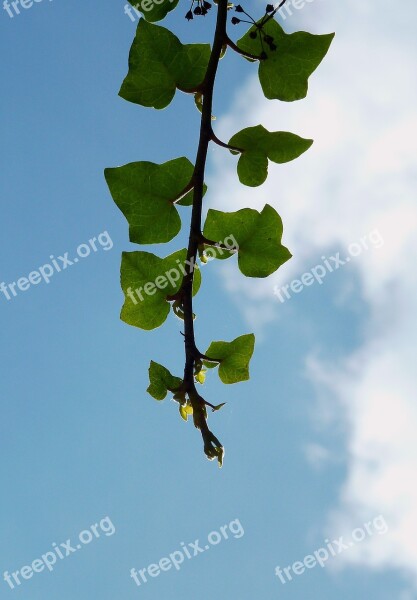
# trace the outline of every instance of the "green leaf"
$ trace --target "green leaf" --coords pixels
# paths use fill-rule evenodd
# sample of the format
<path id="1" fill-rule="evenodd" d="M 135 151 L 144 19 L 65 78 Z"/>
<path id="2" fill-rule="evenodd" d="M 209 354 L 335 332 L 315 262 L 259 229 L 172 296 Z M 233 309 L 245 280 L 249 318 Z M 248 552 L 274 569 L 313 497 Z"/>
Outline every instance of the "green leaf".
<path id="1" fill-rule="evenodd" d="M 266 180 L 268 172 L 268 159 L 276 163 L 282 164 L 293 160 L 297 158 L 307 150 L 312 144 L 313 140 L 305 139 L 288 132 L 270 132 L 261 125 L 249 127 L 242 130 L 233 136 L 229 141 L 229 145 L 242 149 L 243 151 L 240 156 L 237 169 L 239 180 L 245 185 L 254 187 L 260 185 Z M 234 154 L 239 154 L 235 151 L 230 151 Z"/>
<path id="2" fill-rule="evenodd" d="M 179 0 L 129 0 L 130 4 L 142 13 L 145 19 L 150 22 L 160 21 L 171 11 L 177 6 Z"/>
<path id="3" fill-rule="evenodd" d="M 259 32 L 254 40 L 249 35 L 257 30 L 254 25 L 237 43 L 238 47 L 244 51 L 259 56 L 265 50 L 267 58 L 259 62 L 259 78 L 265 97 L 269 99 L 277 99 L 289 102 L 301 99 L 307 95 L 308 87 L 308 79 L 320 64 L 327 52 L 335 34 L 315 35 L 305 32 L 298 32 L 287 35 L 277 21 L 271 19 L 263 27 L 263 32 L 273 38 L 273 42 L 277 46 L 277 50 L 270 50 L 267 44 L 261 45 Z"/>
<path id="4" fill-rule="evenodd" d="M 282 220 L 274 208 L 267 204 L 260 213 L 256 210 L 247 208 L 231 213 L 227 213 L 211 209 L 208 212 L 204 228 L 204 235 L 207 239 L 215 241 L 224 239 L 232 234 L 238 243 L 238 265 L 241 272 L 248 277 L 266 277 L 275 271 L 292 256 L 288 249 L 281 244 L 283 229 Z M 221 258 L 228 258 L 227 254 Z"/>
<path id="5" fill-rule="evenodd" d="M 180 405 L 179 407 L 179 411 L 182 418 L 186 421 L 188 420 L 188 416 L 193 414 L 193 409 L 191 405 L 187 404 L 183 405 Z"/>
<path id="6" fill-rule="evenodd" d="M 224 406 L 225 406 L 226 403 L 222 403 L 218 405 L 217 405 L 212 408 L 212 412 L 215 412 L 219 410 Z"/>
<path id="7" fill-rule="evenodd" d="M 129 224 L 129 241 L 141 244 L 164 243 L 173 239 L 179 232 L 181 228 L 181 221 L 174 202 L 190 182 L 194 168 L 191 162 L 183 156 L 160 165 L 149 162 L 134 162 L 120 167 L 105 169 L 105 177 L 114 201 L 125 216 Z M 192 190 L 180 202 L 192 202 Z"/>
<path id="8" fill-rule="evenodd" d="M 157 25 L 153 25 L 142 19 L 139 23 L 135 39 L 131 48 L 129 58 L 129 71 L 121 87 L 119 94 L 125 100 L 145 106 L 161 109 L 169 105 L 173 98 L 177 88 L 185 92 L 191 93 L 202 83 L 207 69 L 210 53 L 210 46 L 206 44 L 192 44 L 182 45 L 176 36 L 167 29 Z"/>
<path id="9" fill-rule="evenodd" d="M 217 449 L 217 456 L 218 464 L 219 468 L 222 468 L 224 459 L 224 452 L 225 452 L 223 447 L 221 447 Z"/>
<path id="10" fill-rule="evenodd" d="M 219 371 L 218 371 L 221 381 L 226 384 L 230 384 L 248 380 L 249 378 L 249 363 L 253 353 L 254 349 L 255 338 L 254 334 L 247 334 L 239 337 L 231 342 L 217 341 L 212 343 L 205 353 L 208 357 L 220 360 Z M 206 367 L 211 368 L 218 366 L 210 362 L 204 360 Z M 215 407 L 217 411 L 224 404 Z"/>
<path id="11" fill-rule="evenodd" d="M 205 383 L 206 375 L 206 369 L 202 369 L 195 374 L 195 379 L 197 383 L 203 384 Z"/>
<path id="12" fill-rule="evenodd" d="M 182 284 L 184 266 L 186 258 L 186 249 L 182 249 L 164 258 L 159 257 L 151 253 L 140 251 L 122 253 L 121 276 L 121 286 L 125 296 L 125 300 L 121 313 L 121 319 L 128 324 L 147 330 L 156 328 L 163 324 L 170 311 L 170 303 L 166 297 L 176 294 Z M 201 273 L 197 266 L 194 273 L 193 294 L 197 293 L 201 283 Z"/>
<path id="13" fill-rule="evenodd" d="M 194 101 L 197 109 L 202 115 L 203 107 L 203 94 L 200 92 L 199 92 L 194 95 Z"/>
<path id="14" fill-rule="evenodd" d="M 150 384 L 146 391 L 157 400 L 164 400 L 169 390 L 172 393 L 178 389 L 182 382 L 180 378 L 174 376 L 163 366 L 153 361 L 151 361 L 149 369 L 149 376 Z"/>

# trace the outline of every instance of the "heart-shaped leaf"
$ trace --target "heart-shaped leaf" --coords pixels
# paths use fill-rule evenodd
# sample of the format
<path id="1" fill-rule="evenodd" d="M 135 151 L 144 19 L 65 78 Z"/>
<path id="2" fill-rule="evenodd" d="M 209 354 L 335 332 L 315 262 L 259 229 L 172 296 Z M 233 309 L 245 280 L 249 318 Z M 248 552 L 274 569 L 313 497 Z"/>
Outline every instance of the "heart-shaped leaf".
<path id="1" fill-rule="evenodd" d="M 161 165 L 149 162 L 136 162 L 115 168 L 109 168 L 105 170 L 105 177 L 114 201 L 125 216 L 129 224 L 129 241 L 141 244 L 164 243 L 173 239 L 179 232 L 181 228 L 181 221 L 174 203 L 181 193 L 191 181 L 194 168 L 191 162 L 187 158 L 183 157 L 166 162 Z M 192 203 L 192 191 L 190 191 L 177 203 L 186 204 Z"/>
<path id="2" fill-rule="evenodd" d="M 261 213 L 253 209 L 242 209 L 236 212 L 227 213 L 211 209 L 208 212 L 204 228 L 204 237 L 211 241 L 223 240 L 228 236 L 233 235 L 238 244 L 238 265 L 241 272 L 248 277 L 267 277 L 293 256 L 281 242 L 283 231 L 282 220 L 274 208 L 266 204 Z M 228 258 L 231 254 L 223 250 L 221 255 L 218 249 L 213 257 L 218 258 Z"/>
<path id="3" fill-rule="evenodd" d="M 251 54 L 258 56 L 265 52 L 267 58 L 260 60 L 259 68 L 259 78 L 265 97 L 269 99 L 277 99 L 289 102 L 301 99 L 307 95 L 309 78 L 319 65 L 326 54 L 335 34 L 315 35 L 305 32 L 298 32 L 287 35 L 275 19 L 270 19 L 262 28 L 261 33 L 255 25 L 236 43 L 240 49 Z M 261 35 L 263 40 L 269 35 L 276 49 L 271 49 L 265 41 L 261 42 Z M 258 26 L 262 25 L 262 20 L 258 22 Z"/>
<path id="4" fill-rule="evenodd" d="M 186 249 L 182 249 L 164 258 L 159 257 L 151 253 L 140 251 L 122 253 L 121 276 L 121 286 L 125 296 L 125 300 L 121 313 L 121 319 L 128 324 L 147 330 L 156 328 L 163 324 L 170 312 L 170 301 L 166 298 L 177 293 L 181 285 L 185 269 L 185 262 L 187 253 Z M 197 293 L 201 283 L 201 273 L 197 266 L 194 271 L 193 294 Z"/>
<path id="5" fill-rule="evenodd" d="M 145 106 L 161 109 L 169 105 L 173 98 L 177 88 L 185 92 L 193 93 L 203 81 L 207 68 L 210 55 L 210 46 L 206 44 L 191 44 L 183 45 L 176 36 L 166 28 L 149 23 L 142 19 L 139 23 L 135 39 L 130 50 L 129 61 L 129 71 L 121 87 L 119 95 L 126 100 Z"/>
<path id="6" fill-rule="evenodd" d="M 220 361 L 218 374 L 222 382 L 226 384 L 230 384 L 248 380 L 249 378 L 249 363 L 254 350 L 255 337 L 253 333 L 240 336 L 231 342 L 218 341 L 212 342 L 205 354 L 210 358 L 221 360 Z M 205 365 L 209 368 L 213 368 L 218 366 L 212 362 L 204 361 Z M 217 410 L 223 406 L 222 404 L 214 408 Z"/>
<path id="7" fill-rule="evenodd" d="M 307 150 L 312 145 L 313 140 L 302 138 L 292 133 L 286 132 L 270 132 L 261 125 L 249 127 L 242 130 L 233 136 L 229 141 L 229 145 L 242 149 L 243 151 L 240 156 L 237 169 L 239 180 L 245 185 L 254 187 L 260 185 L 266 180 L 268 172 L 268 159 L 276 163 L 285 163 L 293 160 L 297 158 Z M 232 150 L 232 153 L 237 154 L 237 152 Z"/>
<path id="8" fill-rule="evenodd" d="M 163 366 L 153 361 L 151 361 L 149 369 L 149 376 L 150 384 L 146 391 L 157 400 L 164 400 L 169 390 L 172 394 L 178 389 L 182 382 L 180 378 L 174 376 Z"/>

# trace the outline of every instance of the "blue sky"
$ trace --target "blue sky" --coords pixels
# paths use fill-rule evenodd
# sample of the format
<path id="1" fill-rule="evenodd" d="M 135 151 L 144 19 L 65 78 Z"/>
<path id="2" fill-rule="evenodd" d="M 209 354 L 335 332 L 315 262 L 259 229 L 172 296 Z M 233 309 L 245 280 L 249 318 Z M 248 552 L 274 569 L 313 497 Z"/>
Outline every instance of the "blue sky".
<path id="1" fill-rule="evenodd" d="M 409 600 L 416 598 L 417 489 L 413 481 L 416 465 L 413 350 L 415 331 L 412 309 L 417 293 L 414 263 L 417 222 L 415 199 L 416 106 L 414 4 L 405 1 L 395 12 L 386 0 L 379 9 L 351 0 L 345 9 L 333 0 L 315 0 L 285 20 L 286 29 L 338 34 L 333 49 L 311 81 L 309 99 L 289 106 L 264 100 L 253 76 L 253 66 L 231 54 L 221 63 L 215 107 L 217 131 L 225 138 L 243 127 L 260 123 L 316 139 L 313 148 L 294 164 L 271 167 L 267 185 L 254 191 L 237 183 L 234 158 L 219 148 L 210 151 L 208 204 L 226 210 L 272 203 L 284 218 L 285 240 L 295 257 L 271 280 L 252 282 L 240 277 L 234 264 L 208 264 L 203 270 L 203 287 L 196 299 L 198 339 L 205 349 L 212 339 L 231 339 L 254 330 L 258 341 L 248 383 L 225 387 L 210 372 L 206 395 L 213 403 L 228 402 L 209 422 L 227 449 L 222 471 L 203 457 L 199 432 L 181 420 L 174 402 L 157 403 L 145 393 L 150 358 L 180 374 L 183 363 L 181 328 L 173 316 L 156 332 L 137 331 L 118 320 L 122 299 L 119 283 L 120 252 L 135 249 L 128 241 L 126 221 L 110 199 L 102 169 L 138 160 L 161 162 L 180 155 L 194 159 L 199 118 L 191 99 L 179 93 L 170 108 L 156 112 L 127 103 L 117 96 L 136 26 L 123 12 L 124 1 L 102 4 L 42 0 L 12 19 L 2 9 L 0 19 L 3 54 L 1 107 L 3 163 L 1 185 L 0 282 L 14 282 L 56 258 L 107 232 L 96 252 L 9 300 L 0 294 L 1 348 L 2 442 L 0 520 L 0 598 L 83 600 L 95 595 L 101 598 L 240 598 L 358 598 Z M 283 585 L 273 571 L 311 555 L 327 539 L 338 539 L 382 514 L 390 528 L 384 536 L 377 533 L 344 553 Z M 101 537 L 11 590 L 1 574 L 14 572 L 108 516 L 116 533 Z M 142 569 L 199 538 L 204 545 L 209 534 L 238 519 L 245 535 L 229 539 L 138 587 L 130 576 L 130 568 Z M 310 269 L 377 230 L 385 244 L 368 248 L 348 264 L 281 304 L 273 292 Z M 184 41 L 210 40 L 211 19 L 186 23 L 184 2 L 166 21 Z M 184 235 L 167 248 L 184 247 Z M 185 225 L 190 211 L 182 210 Z M 263 5 L 252 2 L 254 13 Z"/>

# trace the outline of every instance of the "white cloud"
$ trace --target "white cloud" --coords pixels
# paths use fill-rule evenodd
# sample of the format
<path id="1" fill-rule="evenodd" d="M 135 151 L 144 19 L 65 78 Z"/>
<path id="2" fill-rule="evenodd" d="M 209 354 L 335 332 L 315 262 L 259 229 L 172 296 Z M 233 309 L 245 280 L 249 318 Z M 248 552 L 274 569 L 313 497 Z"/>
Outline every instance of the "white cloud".
<path id="1" fill-rule="evenodd" d="M 312 149 L 298 160 L 283 166 L 271 165 L 267 183 L 259 189 L 244 188 L 236 183 L 235 159 L 219 149 L 214 152 L 216 170 L 210 186 L 218 208 L 232 210 L 247 206 L 261 208 L 267 201 L 276 207 L 284 221 L 284 242 L 296 256 L 270 279 L 253 281 L 241 277 L 231 265 L 222 265 L 229 289 L 238 299 L 245 315 L 254 327 L 259 327 L 277 317 L 277 303 L 272 294 L 274 284 L 282 285 L 311 267 L 328 248 L 343 249 L 374 229 L 381 231 L 385 242 L 380 250 L 364 252 L 349 268 L 356 268 L 360 281 L 360 291 L 370 310 L 364 343 L 354 353 L 335 364 L 306 358 L 310 375 L 317 388 L 321 407 L 327 406 L 322 398 L 330 391 L 348 428 L 347 443 L 348 469 L 338 504 L 330 518 L 332 530 L 353 529 L 365 519 L 383 513 L 390 527 L 389 534 L 357 546 L 355 553 L 347 553 L 339 560 L 374 567 L 397 568 L 407 574 L 417 589 L 417 376 L 415 363 L 417 284 L 416 254 L 417 228 L 417 82 L 415 76 L 417 45 L 414 31 L 417 14 L 416 3 L 406 2 L 394 6 L 387 0 L 372 4 L 353 0 L 342 2 L 326 0 L 317 5 L 313 3 L 294 16 L 301 28 L 309 28 L 320 14 L 320 29 L 323 33 L 336 30 L 337 36 L 328 56 L 311 80 L 308 100 L 290 104 L 268 102 L 262 96 L 258 83 L 252 79 L 241 89 L 230 113 L 218 123 L 217 134 L 225 140 L 241 128 L 261 123 L 271 130 L 286 130 L 316 139 Z M 308 15 L 309 24 L 300 22 Z M 314 460 L 325 455 L 316 452 Z"/>
<path id="2" fill-rule="evenodd" d="M 305 455 L 307 460 L 311 465 L 314 468 L 318 470 L 321 469 L 329 463 L 333 463 L 335 460 L 330 450 L 323 446 L 319 444 L 315 443 L 308 443 L 305 448 Z"/>

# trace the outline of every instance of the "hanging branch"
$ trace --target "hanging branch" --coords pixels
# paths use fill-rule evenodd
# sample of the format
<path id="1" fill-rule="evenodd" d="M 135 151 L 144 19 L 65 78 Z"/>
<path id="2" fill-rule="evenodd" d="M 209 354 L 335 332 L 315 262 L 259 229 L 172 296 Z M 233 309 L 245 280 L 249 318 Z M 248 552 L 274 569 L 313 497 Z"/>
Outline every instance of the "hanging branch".
<path id="1" fill-rule="evenodd" d="M 150 330 L 163 324 L 172 308 L 175 315 L 184 321 L 185 366 L 182 378 L 174 376 L 163 366 L 151 360 L 149 370 L 150 384 L 147 391 L 156 399 L 163 400 L 170 391 L 178 405 L 181 417 L 185 420 L 192 415 L 195 426 L 201 431 L 206 456 L 222 465 L 224 448 L 207 424 L 207 407 L 216 412 L 225 404 L 214 405 L 203 398 L 196 386 L 204 383 L 207 369 L 217 368 L 221 382 L 228 384 L 249 380 L 249 364 L 254 348 L 254 334 L 245 334 L 231 341 L 214 341 L 204 353 L 197 348 L 194 328 L 193 297 L 201 287 L 201 276 L 198 259 L 202 265 L 210 258 L 228 258 L 237 254 L 238 269 L 247 277 L 267 277 L 292 257 L 282 242 L 283 227 L 280 215 L 268 204 L 260 211 L 245 209 L 230 213 L 210 209 L 202 226 L 202 206 L 206 188 L 204 184 L 209 143 L 213 142 L 238 157 L 237 171 L 240 183 L 253 187 L 261 185 L 267 177 L 269 162 L 284 163 L 295 159 L 311 146 L 312 141 L 288 132 L 270 132 L 260 124 L 243 129 L 226 142 L 217 137 L 212 128 L 213 96 L 219 62 L 227 48 L 258 65 L 258 76 L 266 98 L 289 102 L 306 97 L 309 78 L 326 54 L 334 34 L 317 36 L 303 32 L 287 35 L 273 17 L 286 0 L 282 0 L 278 6 L 267 5 L 264 16 L 257 22 L 238 4 L 231 20 L 232 26 L 247 22 L 251 28 L 235 43 L 227 33 L 228 12 L 231 7 L 226 0 L 218 0 L 216 25 L 212 44 L 183 44 L 170 30 L 151 23 L 162 19 L 177 6 L 178 0 L 165 1 L 157 5 L 141 19 L 129 54 L 129 70 L 119 93 L 126 101 L 161 110 L 170 104 L 178 90 L 193 95 L 201 116 L 198 149 L 194 166 L 185 156 L 160 164 L 143 161 L 105 170 L 105 177 L 114 200 L 128 221 L 130 241 L 139 244 L 159 244 L 171 241 L 182 230 L 178 207 L 192 205 L 188 246 L 164 258 L 144 251 L 124 252 L 122 256 L 121 283 L 125 298 L 120 318 L 130 325 Z M 190 21 L 196 16 L 206 16 L 212 5 L 207 0 L 193 0 L 185 17 Z"/>

